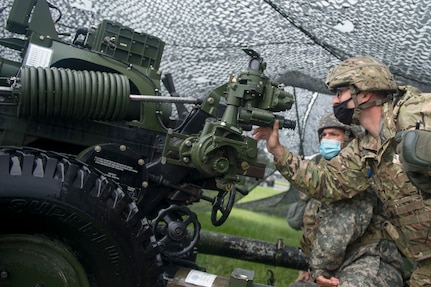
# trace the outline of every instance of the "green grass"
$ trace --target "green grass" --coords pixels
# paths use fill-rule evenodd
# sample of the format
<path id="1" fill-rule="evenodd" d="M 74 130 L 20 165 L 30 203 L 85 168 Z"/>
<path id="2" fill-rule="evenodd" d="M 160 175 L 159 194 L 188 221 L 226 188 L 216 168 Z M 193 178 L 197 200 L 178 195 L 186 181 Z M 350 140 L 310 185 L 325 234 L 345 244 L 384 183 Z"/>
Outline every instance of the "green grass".
<path id="1" fill-rule="evenodd" d="M 197 214 L 203 230 L 208 230 L 237 236 L 246 237 L 276 243 L 279 238 L 283 238 L 285 244 L 294 247 L 299 246 L 299 242 L 302 232 L 291 229 L 286 222 L 284 217 L 271 216 L 258 213 L 237 208 L 233 208 L 232 212 L 225 223 L 221 226 L 217 227 L 213 226 L 210 219 L 211 211 L 205 211 L 200 208 L 198 210 L 194 210 Z M 268 270 L 271 270 L 274 274 L 275 281 L 274 286 L 283 287 L 287 286 L 297 278 L 298 270 L 235 259 L 226 257 L 202 254 L 198 253 L 197 260 L 197 264 L 202 267 L 206 268 L 206 272 L 224 277 L 229 278 L 232 272 L 236 268 L 240 268 L 255 271 L 254 283 L 263 284 L 267 284 L 267 278 Z"/>
<path id="2" fill-rule="evenodd" d="M 257 186 L 252 190 L 245 196 L 236 202 L 239 203 L 244 203 L 262 199 L 268 197 L 276 195 L 285 191 L 280 190 L 277 190 L 269 187 Z"/>

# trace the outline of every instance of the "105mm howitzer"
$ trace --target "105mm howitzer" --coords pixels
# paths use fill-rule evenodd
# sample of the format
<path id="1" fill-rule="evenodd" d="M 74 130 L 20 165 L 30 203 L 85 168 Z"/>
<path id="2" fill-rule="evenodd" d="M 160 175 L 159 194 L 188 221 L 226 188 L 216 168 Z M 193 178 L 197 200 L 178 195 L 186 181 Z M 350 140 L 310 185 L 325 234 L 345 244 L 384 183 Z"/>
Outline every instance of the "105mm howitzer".
<path id="1" fill-rule="evenodd" d="M 0 39 L 0 45 L 21 52 L 22 61 L 0 59 L 0 177 L 0 215 L 7 224 L 0 234 L 0 269 L 5 272 L 5 280 L 13 286 L 34 285 L 41 281 L 48 286 L 167 286 L 179 268 L 194 262 L 201 227 L 196 215 L 187 206 L 202 199 L 212 204 L 211 220 L 214 225 L 222 225 L 233 207 L 237 187 L 245 177 L 263 178 L 265 166 L 257 161 L 258 150 L 256 141 L 244 134 L 245 127 L 253 125 L 271 125 L 277 118 L 285 128 L 294 128 L 296 124 L 274 113 L 291 109 L 293 97 L 264 74 L 266 64 L 259 54 L 249 49 L 244 49 L 250 58 L 248 69 L 201 98 L 163 97 L 160 92 L 161 75 L 158 71 L 164 46 L 160 39 L 143 33 L 138 33 L 118 23 L 105 20 L 95 28 L 78 28 L 72 43 L 63 42 L 52 21 L 50 9 L 56 8 L 44 0 L 14 0 L 6 27 L 11 32 L 21 34 L 25 37 Z M 184 112 L 183 103 L 195 104 L 186 116 L 177 121 L 172 120 L 172 102 Z"/>

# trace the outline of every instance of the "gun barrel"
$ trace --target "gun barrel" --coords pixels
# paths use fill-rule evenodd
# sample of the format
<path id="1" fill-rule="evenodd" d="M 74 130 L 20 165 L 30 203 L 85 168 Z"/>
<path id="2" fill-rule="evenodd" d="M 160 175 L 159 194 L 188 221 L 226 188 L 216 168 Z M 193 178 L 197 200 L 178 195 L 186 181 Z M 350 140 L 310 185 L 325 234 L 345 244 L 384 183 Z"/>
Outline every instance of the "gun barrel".
<path id="1" fill-rule="evenodd" d="M 163 96 L 143 95 L 136 95 L 132 94 L 128 97 L 131 101 L 152 102 L 176 103 L 184 103 L 199 104 L 203 101 L 197 98 L 187 97 L 179 97 Z"/>
<path id="2" fill-rule="evenodd" d="M 200 237 L 197 246 L 199 252 L 207 254 L 221 256 L 266 264 L 300 270 L 308 270 L 308 264 L 305 256 L 296 248 L 277 243 L 266 242 L 254 239 L 235 236 L 204 230 L 200 230 Z"/>

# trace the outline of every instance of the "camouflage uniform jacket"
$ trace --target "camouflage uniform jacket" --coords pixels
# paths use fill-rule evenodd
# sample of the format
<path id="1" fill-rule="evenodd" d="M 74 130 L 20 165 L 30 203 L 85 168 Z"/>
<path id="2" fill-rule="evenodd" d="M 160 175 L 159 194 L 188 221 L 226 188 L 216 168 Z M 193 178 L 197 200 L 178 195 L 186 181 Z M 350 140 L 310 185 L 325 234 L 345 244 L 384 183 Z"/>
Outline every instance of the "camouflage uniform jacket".
<path id="1" fill-rule="evenodd" d="M 389 221 L 385 222 L 385 228 L 394 240 L 400 249 L 409 259 L 420 260 L 431 258 L 431 195 L 423 194 L 411 184 L 404 173 L 395 153 L 396 144 L 394 138 L 397 131 L 410 128 L 399 124 L 409 122 L 403 120 L 403 113 L 401 109 L 399 114 L 395 113 L 393 103 L 389 102 L 382 105 L 383 114 L 379 137 L 375 138 L 368 134 L 358 137 L 351 142 L 335 157 L 327 161 L 321 161 L 317 164 L 312 161 L 302 160 L 299 156 L 292 153 L 286 148 L 283 154 L 275 163 L 277 170 L 301 191 L 322 202 L 330 202 L 350 198 L 370 188 L 374 189 L 385 206 L 385 212 Z M 431 130 L 431 124 L 423 123 L 423 128 Z M 395 110 L 400 109 L 396 105 Z M 410 124 L 414 127 L 414 123 Z"/>
<path id="2" fill-rule="evenodd" d="M 342 200 L 329 204 L 323 204 L 320 211 L 321 219 L 319 228 L 317 232 L 310 260 L 310 265 L 311 275 L 314 280 L 321 275 L 327 278 L 332 276 L 336 277 L 343 281 L 348 280 L 351 284 L 355 285 L 356 279 L 351 277 L 344 278 L 342 271 L 345 267 L 354 268 L 360 269 L 355 271 L 360 276 L 365 275 L 369 277 L 377 277 L 378 271 L 372 262 L 377 255 L 382 261 L 387 263 L 391 268 L 380 286 L 402 286 L 402 267 L 403 263 L 401 255 L 392 241 L 381 239 L 384 237 L 381 233 L 381 227 L 385 219 L 382 215 L 383 211 L 383 206 L 373 191 L 366 191 L 350 199 Z M 361 257 L 361 262 L 370 262 L 369 265 L 353 263 Z M 371 260 L 367 259 L 369 255 Z M 352 266 L 352 263 L 357 264 Z"/>

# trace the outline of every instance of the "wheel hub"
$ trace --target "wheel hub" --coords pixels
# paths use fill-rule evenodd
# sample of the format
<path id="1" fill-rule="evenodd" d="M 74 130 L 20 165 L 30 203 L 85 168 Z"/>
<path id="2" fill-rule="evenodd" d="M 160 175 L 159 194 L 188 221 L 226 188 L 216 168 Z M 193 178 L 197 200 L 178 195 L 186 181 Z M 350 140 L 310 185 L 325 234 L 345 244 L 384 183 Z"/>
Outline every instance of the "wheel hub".
<path id="1" fill-rule="evenodd" d="M 176 221 L 172 222 L 171 221 L 168 225 L 168 234 L 170 238 L 176 241 L 180 241 L 184 239 L 187 233 L 187 229 L 186 225 L 182 222 Z"/>
<path id="2" fill-rule="evenodd" d="M 12 234 L 14 235 L 0 235 L 0 281 L 7 282 L 11 286 L 37 286 L 41 287 L 48 286 L 73 286 L 90 287 L 85 271 L 78 261 L 65 245 L 46 237 L 29 235 Z"/>

